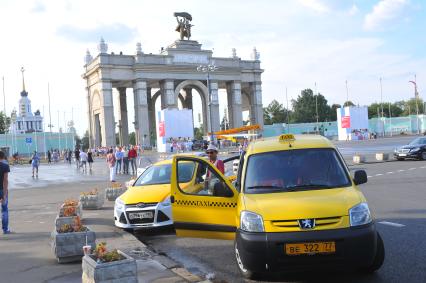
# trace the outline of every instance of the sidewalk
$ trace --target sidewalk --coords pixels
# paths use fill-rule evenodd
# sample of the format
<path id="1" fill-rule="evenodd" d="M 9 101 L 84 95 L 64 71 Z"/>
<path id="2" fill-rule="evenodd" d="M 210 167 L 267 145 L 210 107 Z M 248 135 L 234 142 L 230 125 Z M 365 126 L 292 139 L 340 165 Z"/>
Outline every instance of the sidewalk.
<path id="1" fill-rule="evenodd" d="M 54 227 L 54 220 L 58 212 L 60 204 L 67 198 L 78 198 L 81 191 L 88 191 L 96 187 L 103 190 L 108 182 L 90 181 L 86 179 L 79 182 L 69 182 L 59 186 L 53 185 L 44 187 L 14 190 L 10 190 L 9 207 L 10 228 L 14 232 L 8 235 L 0 235 L 0 282 L 45 282 L 56 283 L 81 282 L 81 262 L 69 264 L 58 264 L 50 247 L 50 234 Z M 139 278 L 139 282 L 198 282 L 203 280 L 197 276 L 193 275 L 166 257 L 157 255 L 146 248 L 144 244 L 137 240 L 133 235 L 115 227 L 113 221 L 113 202 L 106 201 L 102 210 L 83 211 L 83 224 L 88 226 L 96 232 L 97 242 L 107 241 L 107 247 L 111 249 L 117 248 L 129 254 L 137 260 Z M 120 176 L 123 182 L 129 177 L 124 178 Z"/>

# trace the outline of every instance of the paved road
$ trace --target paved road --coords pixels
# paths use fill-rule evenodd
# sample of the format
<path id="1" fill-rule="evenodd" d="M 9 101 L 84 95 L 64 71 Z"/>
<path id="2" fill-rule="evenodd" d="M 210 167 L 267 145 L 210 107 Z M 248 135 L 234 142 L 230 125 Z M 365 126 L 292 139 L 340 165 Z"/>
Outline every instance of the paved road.
<path id="1" fill-rule="evenodd" d="M 395 148 L 407 144 L 416 138 L 416 136 L 396 136 L 398 137 L 385 138 L 381 138 L 374 140 L 352 141 L 334 141 L 335 144 L 343 155 L 351 155 L 356 153 L 369 154 L 373 154 L 379 152 L 385 152 L 389 153 L 393 152 Z"/>
<path id="2" fill-rule="evenodd" d="M 338 273 L 326 271 L 325 274 L 296 274 L 290 275 L 276 274 L 266 279 L 266 281 L 285 282 L 305 281 L 342 282 L 426 282 L 426 253 L 424 248 L 426 244 L 426 203 L 426 161 L 403 161 L 352 166 L 351 171 L 360 168 L 365 169 L 370 177 L 369 182 L 361 187 L 369 202 L 370 207 L 377 219 L 377 226 L 384 240 L 386 249 L 386 259 L 383 267 L 374 275 L 367 276 L 354 273 Z M 217 279 L 229 282 L 239 282 L 243 281 L 239 275 L 234 259 L 232 241 L 184 238 L 176 238 L 172 229 L 164 229 L 160 231 L 137 232 L 139 239 L 156 251 L 164 253 L 182 264 L 191 271 L 200 274 L 214 273 Z"/>

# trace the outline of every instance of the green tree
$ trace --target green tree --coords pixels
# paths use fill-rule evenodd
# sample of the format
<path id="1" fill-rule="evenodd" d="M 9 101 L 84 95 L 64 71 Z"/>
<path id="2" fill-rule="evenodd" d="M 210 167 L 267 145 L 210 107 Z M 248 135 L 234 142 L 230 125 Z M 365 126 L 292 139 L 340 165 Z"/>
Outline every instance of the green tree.
<path id="1" fill-rule="evenodd" d="M 292 99 L 292 104 L 294 112 L 292 116 L 293 117 L 293 121 L 297 123 L 316 122 L 316 104 L 318 109 L 318 121 L 328 121 L 332 119 L 331 111 L 331 107 L 327 103 L 327 101 L 324 96 L 320 94 L 314 95 L 312 89 L 306 89 L 301 91 L 301 93 L 296 100 Z"/>
<path id="2" fill-rule="evenodd" d="M 356 105 L 351 101 L 346 101 L 345 103 L 344 101 L 343 107 L 354 106 Z"/>
<path id="3" fill-rule="evenodd" d="M 200 127 L 195 127 L 194 130 L 194 138 L 197 140 L 202 140 L 203 138 L 204 131 L 203 126 L 200 125 Z"/>
<path id="4" fill-rule="evenodd" d="M 221 122 L 220 127 L 221 130 L 229 129 L 229 123 L 225 116 L 224 116 Z"/>
<path id="5" fill-rule="evenodd" d="M 0 134 L 5 134 L 8 130 L 11 122 L 10 117 L 6 117 L 8 116 L 2 111 L 0 113 Z"/>
<path id="6" fill-rule="evenodd" d="M 416 115 L 417 114 L 416 105 L 416 99 L 414 98 L 412 98 L 407 101 L 405 101 L 405 105 L 402 116 L 412 115 Z M 424 110 L 424 103 L 423 99 L 419 98 L 418 100 L 417 98 L 417 103 L 419 111 L 419 114 L 425 113 Z"/>
<path id="7" fill-rule="evenodd" d="M 131 145 L 135 145 L 136 143 L 136 139 L 135 132 L 131 132 L 130 134 L 129 132 L 129 142 Z"/>
<path id="8" fill-rule="evenodd" d="M 84 151 L 86 151 L 89 147 L 89 133 L 87 129 L 82 139 L 81 140 L 81 146 Z"/>
<path id="9" fill-rule="evenodd" d="M 377 117 L 382 115 L 381 113 L 382 111 L 382 107 L 383 105 L 383 116 L 386 117 L 390 117 L 390 116 L 394 117 L 398 117 L 402 115 L 404 111 L 404 110 L 401 106 L 401 102 L 390 103 L 388 102 L 379 103 L 375 102 L 368 106 L 368 117 L 371 118 L 377 118 Z M 389 103 L 390 105 L 390 114 L 389 111 Z"/>
<path id="10" fill-rule="evenodd" d="M 330 120 L 332 121 L 336 121 L 337 119 L 337 109 L 342 107 L 341 106 L 340 104 L 333 104 L 331 107 Z"/>
<path id="11" fill-rule="evenodd" d="M 281 104 L 276 100 L 274 99 L 268 106 L 264 108 L 264 122 L 265 124 L 284 123 L 287 121 L 287 115 L 289 115 L 288 111 L 284 108 L 282 104 Z"/>

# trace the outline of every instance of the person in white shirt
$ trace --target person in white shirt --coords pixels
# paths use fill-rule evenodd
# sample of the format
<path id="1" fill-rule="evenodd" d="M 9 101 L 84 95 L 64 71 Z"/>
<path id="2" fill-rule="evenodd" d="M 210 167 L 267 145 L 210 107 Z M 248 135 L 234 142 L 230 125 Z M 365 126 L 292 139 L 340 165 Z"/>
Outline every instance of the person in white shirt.
<path id="1" fill-rule="evenodd" d="M 86 171 L 87 171 L 87 165 L 88 157 L 87 153 L 82 150 L 80 153 L 80 159 L 81 165 L 79 166 L 83 167 L 83 172 Z"/>

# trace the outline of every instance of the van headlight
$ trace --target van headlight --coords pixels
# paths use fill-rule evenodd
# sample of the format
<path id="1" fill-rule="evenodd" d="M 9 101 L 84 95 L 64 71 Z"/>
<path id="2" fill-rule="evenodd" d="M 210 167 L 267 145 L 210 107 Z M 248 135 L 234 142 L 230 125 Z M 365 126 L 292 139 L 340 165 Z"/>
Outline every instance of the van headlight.
<path id="1" fill-rule="evenodd" d="M 244 231 L 251 232 L 264 232 L 263 217 L 258 214 L 248 211 L 242 211 L 240 217 L 240 229 Z"/>
<path id="2" fill-rule="evenodd" d="M 353 207 L 349 210 L 350 221 L 350 225 L 352 226 L 356 226 L 363 225 L 370 223 L 372 220 L 370 211 L 367 203 L 363 202 Z"/>
<path id="3" fill-rule="evenodd" d="M 170 196 L 168 196 L 164 201 L 160 203 L 161 206 L 166 207 L 170 206 L 171 205 Z"/>
<path id="4" fill-rule="evenodd" d="M 124 210 L 125 204 L 119 197 L 117 199 L 116 197 L 115 204 L 115 208 L 118 210 Z"/>

